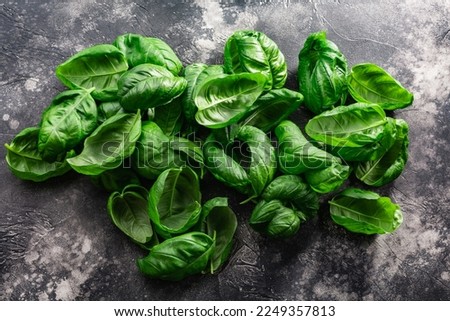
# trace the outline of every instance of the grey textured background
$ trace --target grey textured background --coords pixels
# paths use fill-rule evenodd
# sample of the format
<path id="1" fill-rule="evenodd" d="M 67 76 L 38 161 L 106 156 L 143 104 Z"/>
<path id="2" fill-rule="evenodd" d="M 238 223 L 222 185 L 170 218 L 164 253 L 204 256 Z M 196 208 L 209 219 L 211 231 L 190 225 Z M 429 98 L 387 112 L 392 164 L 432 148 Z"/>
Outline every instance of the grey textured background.
<path id="1" fill-rule="evenodd" d="M 9 172 L 4 161 L 5 149 L 0 148 L 0 300 L 229 300 L 264 299 L 311 300 L 450 300 L 449 228 L 450 224 L 449 141 L 450 37 L 450 2 L 441 0 L 377 1 L 360 0 L 255 2 L 251 1 L 216 2 L 203 0 L 193 1 L 118 1 L 96 0 L 44 1 L 12 1 L 0 3 L 0 141 L 3 145 L 22 129 L 37 124 L 42 111 L 63 87 L 54 76 L 55 67 L 77 51 L 96 43 L 111 43 L 118 34 L 133 32 L 161 38 L 170 44 L 185 64 L 194 62 L 221 63 L 224 40 L 237 29 L 254 29 L 263 31 L 277 43 L 287 59 L 290 79 L 287 86 L 296 89 L 297 53 L 310 32 L 327 29 L 329 38 L 337 44 L 347 57 L 350 65 L 368 60 L 384 67 L 416 95 L 414 105 L 393 114 L 410 123 L 410 159 L 402 176 L 394 183 L 377 191 L 392 198 L 401 205 L 404 213 L 404 223 L 394 234 L 375 237 L 353 235 L 332 223 L 325 205 L 316 219 L 304 225 L 296 237 L 283 241 L 268 240 L 251 231 L 246 224 L 251 207 L 236 205 L 242 198 L 209 179 L 204 182 L 204 200 L 216 195 L 230 195 L 233 208 L 241 219 L 232 259 L 219 275 L 193 277 L 177 284 L 146 279 L 137 270 L 134 259 L 145 255 L 111 224 L 106 213 L 107 194 L 94 187 L 88 180 L 73 173 L 41 184 L 20 181 Z"/>

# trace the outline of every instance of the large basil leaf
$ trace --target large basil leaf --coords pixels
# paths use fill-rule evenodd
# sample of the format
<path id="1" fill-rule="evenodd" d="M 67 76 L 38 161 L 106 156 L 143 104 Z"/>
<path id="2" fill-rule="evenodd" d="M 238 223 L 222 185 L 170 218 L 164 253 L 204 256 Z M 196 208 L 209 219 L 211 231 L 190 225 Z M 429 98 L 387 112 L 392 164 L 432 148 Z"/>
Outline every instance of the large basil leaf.
<path id="1" fill-rule="evenodd" d="M 202 272 L 206 267 L 214 249 L 214 240 L 206 234 L 199 232 L 191 232 L 166 240 L 160 244 L 152 248 L 150 253 L 147 257 L 137 260 L 137 264 L 141 272 L 150 277 L 164 280 L 177 281 L 181 280 L 188 276 Z"/>
<path id="2" fill-rule="evenodd" d="M 267 201 L 261 200 L 256 206 L 252 212 L 249 222 L 250 226 L 255 230 L 271 237 L 282 238 L 292 237 L 299 229 L 301 221 L 295 210 L 287 207 L 279 200 L 275 200 Z"/>
<path id="3" fill-rule="evenodd" d="M 196 224 L 200 217 L 201 209 L 201 197 L 198 177 L 194 171 L 188 167 L 174 168 L 168 169 L 160 174 L 150 190 L 149 199 L 149 212 L 150 218 L 155 225 L 156 231 L 165 234 L 177 234 L 185 232 L 194 225 Z"/>
<path id="4" fill-rule="evenodd" d="M 265 132 L 267 132 L 271 130 L 292 113 L 298 109 L 303 100 L 303 96 L 299 93 L 285 88 L 280 89 L 274 89 L 259 97 L 252 106 L 251 109 L 240 122 L 240 125 L 247 125 L 256 127 Z"/>
<path id="5" fill-rule="evenodd" d="M 308 183 L 315 192 L 323 194 L 329 193 L 335 190 L 341 186 L 348 178 L 351 172 L 351 168 L 347 165 L 343 165 L 340 161 L 336 161 L 326 168 L 308 171 L 305 174 L 305 178 Z"/>
<path id="6" fill-rule="evenodd" d="M 117 114 L 125 112 L 119 102 L 120 101 L 111 101 L 109 102 L 104 102 L 98 105 L 97 112 L 98 110 L 98 123 L 100 124 L 104 122 L 109 118 Z"/>
<path id="7" fill-rule="evenodd" d="M 405 89 L 401 84 L 382 68 L 372 63 L 362 63 L 352 67 L 351 72 L 348 78 L 349 91 L 352 97 L 358 102 L 373 103 L 377 104 L 386 110 L 393 110 L 407 107 L 412 104 L 414 98 L 412 93 Z"/>
<path id="8" fill-rule="evenodd" d="M 324 168 L 331 165 L 334 161 L 338 163 L 339 159 L 328 153 L 312 145 L 304 136 L 296 124 L 286 119 L 275 128 L 275 134 L 278 140 L 278 163 L 282 172 L 286 174 L 299 174 L 311 170 Z"/>
<path id="9" fill-rule="evenodd" d="M 296 214 L 304 221 L 316 215 L 319 208 L 319 199 L 317 194 L 309 185 L 304 182 L 302 178 L 296 175 L 281 175 L 274 179 L 266 188 L 261 196 L 265 201 L 278 200 L 282 201 L 284 205 L 289 205 L 289 207 L 293 207 L 297 210 Z"/>
<path id="10" fill-rule="evenodd" d="M 404 220 L 399 205 L 392 203 L 388 197 L 382 197 L 376 193 L 359 189 L 350 188 L 335 196 L 329 203 L 331 216 L 334 222 L 342 226 L 352 232 L 367 234 L 381 234 L 390 233 L 396 230 Z"/>
<path id="11" fill-rule="evenodd" d="M 41 182 L 53 177 L 60 176 L 68 172 L 71 168 L 65 160 L 58 160 L 51 163 L 44 160 L 38 150 L 38 140 L 39 128 L 31 127 L 23 130 L 17 135 L 15 137 L 10 144 L 4 144 L 7 150 L 6 157 L 6 163 L 13 174 L 17 177 L 24 180 L 30 180 L 36 182 Z M 75 153 L 72 150 L 65 155 L 65 157 L 72 157 Z"/>
<path id="12" fill-rule="evenodd" d="M 137 34 L 128 33 L 117 37 L 114 42 L 113 45 L 117 47 L 125 56 L 129 66 L 131 68 L 141 64 L 150 63 L 164 67 L 175 75 L 179 74 L 182 68 L 182 64 L 181 62 L 169 45 L 162 40 L 157 38 L 147 37 Z"/>
<path id="13" fill-rule="evenodd" d="M 401 175 L 408 158 L 408 147 L 409 143 L 408 136 L 408 125 L 403 119 L 395 119 L 396 129 L 395 141 L 391 148 L 379 158 L 374 160 L 360 163 L 358 165 L 355 172 L 357 177 L 362 181 L 368 185 L 375 186 L 381 186 L 391 182 Z"/>
<path id="14" fill-rule="evenodd" d="M 85 140 L 83 150 L 78 156 L 66 159 L 73 169 L 82 174 L 89 175 L 98 175 L 105 171 L 119 167 L 125 158 L 129 157 L 133 152 L 137 141 L 141 132 L 141 121 L 139 113 L 133 114 L 124 113 L 116 115 L 108 119 L 102 124 Z"/>
<path id="15" fill-rule="evenodd" d="M 182 127 L 183 121 L 183 117 L 181 100 L 178 98 L 172 101 L 161 108 L 155 108 L 153 117 L 152 121 L 155 122 L 164 133 L 164 134 L 168 136 L 172 136 L 178 134 Z"/>
<path id="16" fill-rule="evenodd" d="M 265 85 L 265 89 L 278 88 L 282 88 L 286 82 L 287 76 L 287 67 L 284 56 L 279 49 L 275 42 L 261 32 L 255 31 L 237 31 L 227 40 L 224 51 L 224 66 L 227 73 L 240 73 L 247 72 L 254 73 L 261 72 L 268 79 Z"/>
<path id="17" fill-rule="evenodd" d="M 316 114 L 320 113 L 335 106 L 343 105 L 347 96 L 347 60 L 336 45 L 331 41 L 326 39 L 326 34 L 323 30 L 322 32 L 314 33 L 307 38 L 299 54 L 298 79 L 300 92 L 304 97 L 304 105 Z"/>
<path id="18" fill-rule="evenodd" d="M 56 96 L 48 108 L 43 112 L 40 127 L 38 143 L 38 147 L 43 159 L 51 162 L 56 160 L 57 156 L 73 148 L 91 133 L 97 127 L 97 108 L 94 100 L 90 94 L 92 90 L 71 90 L 65 91 Z"/>
<path id="19" fill-rule="evenodd" d="M 243 117 L 263 91 L 266 78 L 260 73 L 243 73 L 232 75 L 218 75 L 212 76 L 203 82 L 200 86 L 196 88 L 193 95 L 195 104 L 198 110 L 195 116 L 198 123 L 209 128 L 221 128 L 238 121 Z"/>
<path id="20" fill-rule="evenodd" d="M 206 202 L 203 206 L 201 215 L 206 227 L 206 231 L 208 235 L 215 239 L 215 247 L 210 260 L 211 268 L 212 273 L 218 270 L 228 259 L 231 253 L 233 243 L 233 239 L 237 226 L 237 219 L 235 214 L 232 209 L 228 205 L 228 199 L 223 197 L 216 197 Z"/>
<path id="21" fill-rule="evenodd" d="M 268 183 L 271 182 L 275 174 L 277 167 L 277 161 L 274 147 L 272 145 L 270 140 L 266 134 L 256 127 L 248 126 L 241 127 L 237 136 L 237 139 L 246 144 L 250 151 L 250 164 L 248 170 L 248 174 L 253 190 L 253 196 L 257 196 L 260 195 Z"/>
<path id="22" fill-rule="evenodd" d="M 224 74 L 223 66 L 219 65 L 208 65 L 201 63 L 195 63 L 187 66 L 184 70 L 184 76 L 187 82 L 187 87 L 182 97 L 183 112 L 187 122 L 191 127 L 194 126 L 195 128 L 195 115 L 198 109 L 195 104 L 193 95 L 196 88 L 200 86 L 204 80 L 211 76 L 216 75 Z"/>
<path id="23" fill-rule="evenodd" d="M 116 226 L 136 243 L 145 248 L 149 248 L 155 243 L 155 237 L 148 214 L 148 205 L 147 198 L 134 191 L 125 189 L 124 191 L 111 193 L 107 203 L 107 211 L 111 219 Z"/>
<path id="24" fill-rule="evenodd" d="M 117 82 L 122 73 L 128 70 L 128 65 L 122 52 L 112 45 L 102 44 L 85 49 L 79 52 L 57 67 L 56 71 L 56 75 L 62 83 L 71 89 L 86 89 L 95 88 L 91 95 L 96 99 L 102 101 L 117 100 Z"/>
<path id="25" fill-rule="evenodd" d="M 137 175 L 129 168 L 118 167 L 112 170 L 105 171 L 99 175 L 95 176 L 91 176 L 91 181 L 97 186 L 104 189 L 109 192 L 119 192 L 123 190 L 126 186 L 131 185 L 140 185 L 140 181 Z"/>
<path id="26" fill-rule="evenodd" d="M 139 109 L 146 109 L 161 106 L 167 104 L 182 94 L 188 84 L 184 78 L 175 76 L 169 71 L 163 67 L 152 64 L 141 64 L 131 69 L 122 75 L 118 81 L 118 94 L 122 107 L 127 111 L 135 111 Z M 165 108 L 166 106 L 159 108 Z"/>

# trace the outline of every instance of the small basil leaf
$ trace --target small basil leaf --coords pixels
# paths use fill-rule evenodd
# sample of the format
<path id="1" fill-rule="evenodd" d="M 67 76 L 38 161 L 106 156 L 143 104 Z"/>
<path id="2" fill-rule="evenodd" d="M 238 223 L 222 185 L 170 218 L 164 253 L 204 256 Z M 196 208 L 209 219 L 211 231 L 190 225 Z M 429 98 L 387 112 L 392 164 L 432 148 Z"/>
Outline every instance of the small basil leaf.
<path id="1" fill-rule="evenodd" d="M 376 186 L 381 186 L 391 182 L 401 175 L 408 158 L 408 147 L 409 143 L 408 136 L 408 125 L 403 119 L 395 119 L 396 129 L 395 141 L 391 148 L 379 158 L 374 160 L 360 163 L 358 165 L 355 172 L 357 177 L 367 185 Z"/>
<path id="2" fill-rule="evenodd" d="M 266 80 L 263 74 L 258 73 L 254 74 L 250 73 L 242 73 L 233 75 L 218 75 L 212 76 L 203 82 L 194 92 L 194 102 L 198 109 L 195 118 L 200 125 L 211 128 L 221 128 L 236 122 L 243 117 L 263 91 Z"/>
<path id="3" fill-rule="evenodd" d="M 179 162 L 184 164 L 194 169 L 200 169 L 200 174 L 201 179 L 203 176 L 204 158 L 202 149 L 200 146 L 189 140 L 181 137 L 173 136 L 170 141 L 170 148 L 177 154 L 179 158 Z"/>
<path id="4" fill-rule="evenodd" d="M 100 124 L 104 122 L 109 118 L 117 114 L 123 113 L 125 112 L 118 101 L 111 101 L 109 102 L 104 102 L 99 105 L 97 109 L 98 113 L 98 123 Z"/>
<path id="5" fill-rule="evenodd" d="M 161 106 L 169 103 L 174 99 L 181 95 L 186 88 L 187 83 L 184 78 L 175 76 L 169 71 L 163 67 L 151 64 L 141 64 L 131 69 L 122 75 L 118 81 L 118 97 L 123 108 L 127 111 L 135 111 L 139 109 L 145 109 L 157 107 L 164 108 L 168 106 Z"/>
<path id="6" fill-rule="evenodd" d="M 352 232 L 366 234 L 381 234 L 390 233 L 396 230 L 404 220 L 399 205 L 392 203 L 388 197 L 383 197 L 373 192 L 350 188 L 335 196 L 329 203 L 331 216 L 334 222 Z"/>
<path id="7" fill-rule="evenodd" d="M 179 234 L 185 232 L 198 222 L 200 217 L 201 209 L 201 197 L 198 177 L 194 171 L 188 167 L 174 168 L 166 170 L 160 174 L 150 190 L 149 199 L 149 215 L 158 232 L 174 234 Z"/>
<path id="8" fill-rule="evenodd" d="M 105 171 L 119 167 L 125 158 L 129 157 L 133 152 L 137 141 L 141 132 L 141 121 L 139 113 L 133 114 L 124 113 L 116 115 L 108 119 L 102 124 L 85 140 L 83 150 L 78 156 L 66 159 L 73 169 L 82 174 L 87 175 L 98 175 Z"/>
<path id="9" fill-rule="evenodd" d="M 298 79 L 300 92 L 304 97 L 304 105 L 316 114 L 318 114 L 335 106 L 339 106 L 345 102 L 347 95 L 347 60 L 336 45 L 331 41 L 326 39 L 326 34 L 324 31 L 311 34 L 306 40 L 299 54 Z"/>
<path id="10" fill-rule="evenodd" d="M 393 110 L 407 107 L 412 104 L 414 98 L 412 93 L 405 89 L 401 84 L 382 68 L 374 64 L 368 63 L 364 63 L 353 66 L 350 74 L 348 77 L 349 92 L 356 102 L 373 103 L 377 104 L 386 110 Z"/>
<path id="11" fill-rule="evenodd" d="M 200 232 L 191 232 L 166 240 L 152 248 L 150 253 L 147 257 L 136 260 L 140 271 L 149 277 L 165 280 L 176 281 L 182 280 L 188 276 L 200 273 L 205 269 L 212 254 L 214 249 L 214 240 L 209 236 Z"/>
<path id="12" fill-rule="evenodd" d="M 91 95 L 96 99 L 102 101 L 109 101 L 117 99 L 117 82 L 122 73 L 128 69 L 128 65 L 122 52 L 112 45 L 102 44 L 85 49 L 79 52 L 57 67 L 56 71 L 56 75 L 62 83 L 71 89 L 86 89 L 95 88 Z"/>
<path id="13" fill-rule="evenodd" d="M 38 147 L 43 159 L 51 162 L 56 160 L 57 156 L 73 148 L 91 133 L 97 127 L 97 108 L 94 100 L 90 94 L 92 89 L 88 91 L 82 90 L 71 90 L 65 91 L 56 96 L 48 108 L 43 112 L 40 127 L 38 143 Z"/>
<path id="14" fill-rule="evenodd" d="M 351 172 L 351 170 L 349 166 L 341 164 L 340 160 L 339 162 L 334 162 L 326 168 L 308 171 L 305 174 L 305 178 L 308 183 L 315 192 L 323 194 L 329 193 L 335 190 L 341 186 L 348 178 Z"/>
<path id="15" fill-rule="evenodd" d="M 157 38 L 147 37 L 137 34 L 128 33 L 117 37 L 114 42 L 113 45 L 117 47 L 125 56 L 129 66 L 131 68 L 141 64 L 150 63 L 164 67 L 175 75 L 179 74 L 182 68 L 182 64 L 181 62 L 169 45 L 162 40 Z"/>
<path id="16" fill-rule="evenodd" d="M 227 73 L 240 73 L 247 72 L 254 73 L 261 72 L 267 79 L 264 89 L 278 88 L 282 88 L 286 82 L 287 76 L 287 67 L 284 56 L 279 49 L 275 42 L 261 32 L 255 31 L 237 31 L 227 40 L 224 51 L 224 66 Z"/>
<path id="17" fill-rule="evenodd" d="M 127 168 L 118 167 L 118 168 L 111 170 L 106 171 L 96 176 L 91 176 L 92 182 L 97 186 L 104 189 L 109 192 L 122 191 L 126 186 L 131 185 L 140 185 L 140 181 L 138 177 L 131 169 Z"/>
<path id="18" fill-rule="evenodd" d="M 30 180 L 36 182 L 41 182 L 53 177 L 60 176 L 68 172 L 71 168 L 65 160 L 58 160 L 51 163 L 43 160 L 38 150 L 38 140 L 39 128 L 31 127 L 23 130 L 14 138 L 10 144 L 4 144 L 7 150 L 6 157 L 6 162 L 8 167 L 15 176 L 24 180 Z M 71 157 L 75 155 L 74 151 L 69 151 L 64 157 Z"/>

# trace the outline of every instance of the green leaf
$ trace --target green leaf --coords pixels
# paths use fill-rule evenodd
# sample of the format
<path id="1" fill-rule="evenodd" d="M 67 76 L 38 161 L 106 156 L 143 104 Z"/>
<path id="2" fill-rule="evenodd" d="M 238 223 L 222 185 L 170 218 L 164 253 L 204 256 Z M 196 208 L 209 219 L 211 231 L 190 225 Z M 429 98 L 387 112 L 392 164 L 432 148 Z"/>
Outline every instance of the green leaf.
<path id="1" fill-rule="evenodd" d="M 299 90 L 304 96 L 304 105 L 317 115 L 324 111 L 345 103 L 347 95 L 347 60 L 336 45 L 331 41 L 326 39 L 326 33 L 324 31 L 316 33 L 310 34 L 299 54 L 298 76 Z"/>
<path id="2" fill-rule="evenodd" d="M 7 150 L 6 157 L 6 162 L 8 167 L 15 176 L 24 180 L 30 180 L 36 182 L 41 182 L 53 177 L 60 176 L 68 172 L 71 168 L 63 158 L 51 163 L 43 160 L 38 150 L 38 140 L 39 128 L 31 127 L 23 130 L 14 138 L 10 144 L 4 144 Z M 75 153 L 72 150 L 63 156 L 68 157 L 72 157 Z"/>
<path id="3" fill-rule="evenodd" d="M 122 75 L 118 81 L 118 95 L 120 103 L 125 110 L 133 112 L 139 109 L 145 109 L 157 107 L 167 104 L 182 94 L 188 84 L 184 78 L 175 76 L 169 71 L 163 67 L 151 64 L 141 64 L 131 69 Z"/>
<path id="4" fill-rule="evenodd" d="M 350 74 L 348 78 L 349 91 L 351 95 L 357 102 L 372 103 L 377 104 L 386 110 L 393 110 L 407 107 L 413 103 L 414 95 L 404 88 L 401 84 L 382 68 L 372 63 L 363 63 L 353 66 Z"/>
<path id="5" fill-rule="evenodd" d="M 182 280 L 188 276 L 201 273 L 206 267 L 214 249 L 214 240 L 209 236 L 200 232 L 191 232 L 166 240 L 153 248 L 147 257 L 137 260 L 137 264 L 141 272 L 149 277 L 165 280 L 176 281 Z"/>
<path id="6" fill-rule="evenodd" d="M 381 234 L 390 233 L 396 230 L 404 220 L 399 205 L 392 203 L 388 197 L 383 197 L 373 192 L 350 188 L 335 196 L 329 203 L 331 216 L 334 222 L 352 232 L 366 234 Z"/>
<path id="7" fill-rule="evenodd" d="M 389 183 L 399 177 L 403 170 L 408 159 L 408 147 L 409 143 L 408 136 L 408 125 L 403 119 L 395 119 L 396 129 L 395 141 L 391 148 L 387 150 L 384 154 L 377 159 L 370 161 L 359 163 L 355 172 L 357 177 L 367 185 L 376 186 L 378 187 Z"/>
<path id="8" fill-rule="evenodd" d="M 167 136 L 172 136 L 177 134 L 180 132 L 183 122 L 183 118 L 181 100 L 178 98 L 165 105 L 159 108 L 155 108 L 155 113 L 153 119 L 152 119 Z"/>
<path id="9" fill-rule="evenodd" d="M 98 175 L 107 170 L 111 170 L 120 166 L 125 158 L 129 157 L 133 152 L 137 141 L 141 132 L 141 121 L 139 113 L 133 114 L 124 113 L 116 115 L 108 119 L 102 124 L 85 140 L 82 152 L 77 156 L 67 159 L 67 161 L 73 169 L 82 174 L 87 175 Z"/>
<path id="10" fill-rule="evenodd" d="M 194 171 L 188 167 L 174 168 L 168 169 L 160 174 L 150 190 L 149 201 L 149 212 L 150 218 L 155 225 L 157 232 L 173 234 L 177 234 L 185 232 L 194 225 L 196 224 L 200 217 L 201 207 L 201 197 L 198 177 Z"/>
<path id="11" fill-rule="evenodd" d="M 249 73 L 243 73 L 232 75 L 218 75 L 212 76 L 203 82 L 194 92 L 194 101 L 198 109 L 195 117 L 198 123 L 206 127 L 213 128 L 221 128 L 240 120 L 250 108 L 263 91 L 266 80 L 263 74 L 257 73 L 253 74 Z"/>
<path id="12" fill-rule="evenodd" d="M 314 146 L 306 139 L 301 131 L 296 124 L 286 119 L 275 128 L 275 134 L 278 140 L 278 161 L 281 171 L 286 174 L 300 174 L 309 170 L 321 169 L 331 165 L 334 162 L 339 162 L 339 159 L 328 153 Z"/>
<path id="13" fill-rule="evenodd" d="M 55 97 L 49 107 L 43 112 L 40 127 L 38 142 L 38 147 L 43 159 L 51 162 L 56 160 L 59 155 L 75 147 L 95 129 L 97 125 L 97 108 L 94 100 L 90 94 L 92 89 L 88 91 L 84 90 L 72 90 L 64 91 Z"/>
<path id="14" fill-rule="evenodd" d="M 117 114 L 123 113 L 125 112 L 122 107 L 118 101 L 111 101 L 109 102 L 104 102 L 99 105 L 98 105 L 97 109 L 98 113 L 98 123 L 100 124 L 104 122 L 109 118 Z"/>
<path id="15" fill-rule="evenodd" d="M 323 194 L 329 193 L 335 190 L 341 186 L 348 178 L 351 172 L 351 168 L 349 166 L 341 164 L 340 160 L 339 162 L 334 162 L 329 166 L 325 168 L 321 169 L 307 171 L 305 174 L 305 178 L 308 183 L 315 192 Z"/>
<path id="16" fill-rule="evenodd" d="M 130 68 L 134 67 L 138 65 L 148 63 L 161 66 L 167 69 L 175 75 L 179 74 L 182 68 L 182 64 L 181 62 L 169 45 L 162 40 L 157 38 L 147 37 L 137 34 L 128 33 L 118 36 L 115 40 L 113 44 L 115 46 L 124 54 Z"/>
<path id="17" fill-rule="evenodd" d="M 244 30 L 242 31 L 237 31 L 226 41 L 224 52 L 224 66 L 227 73 L 234 73 L 236 74 L 245 72 L 256 73 L 261 72 L 267 79 L 264 89 L 269 90 L 273 88 L 282 88 L 286 82 L 287 76 L 287 67 L 284 56 L 279 49 L 275 42 L 261 32 Z"/>
<path id="18" fill-rule="evenodd" d="M 90 47 L 79 52 L 58 66 L 56 70 L 56 75 L 62 83 L 71 89 L 86 89 L 95 88 L 91 95 L 96 99 L 102 101 L 109 101 L 117 99 L 117 82 L 122 73 L 128 69 L 128 65 L 122 52 L 112 45 L 103 44 Z"/>
<path id="19" fill-rule="evenodd" d="M 250 110 L 240 122 L 240 126 L 253 126 L 259 128 L 264 132 L 268 132 L 289 116 L 292 113 L 299 108 L 303 100 L 303 96 L 299 93 L 285 88 L 280 89 L 274 89 L 259 97 L 252 106 Z"/>
<path id="20" fill-rule="evenodd" d="M 153 246 L 156 241 L 148 214 L 147 198 L 142 196 L 141 194 L 130 190 L 124 190 L 122 193 L 118 192 L 113 192 L 108 199 L 107 208 L 109 216 L 113 222 L 118 228 L 135 242 L 144 248 L 149 248 Z"/>
<path id="21" fill-rule="evenodd" d="M 91 176 L 91 181 L 97 186 L 109 192 L 122 191 L 126 186 L 131 185 L 140 185 L 140 181 L 137 175 L 129 168 L 118 167 L 112 170 L 105 171 L 99 175 L 95 176 Z"/>

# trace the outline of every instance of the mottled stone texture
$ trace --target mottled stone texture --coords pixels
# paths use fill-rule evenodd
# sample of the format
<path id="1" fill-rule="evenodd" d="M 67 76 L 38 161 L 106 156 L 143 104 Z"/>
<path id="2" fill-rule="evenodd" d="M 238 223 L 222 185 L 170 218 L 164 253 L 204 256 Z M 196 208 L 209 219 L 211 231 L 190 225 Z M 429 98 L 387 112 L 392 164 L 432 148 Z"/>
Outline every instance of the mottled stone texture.
<path id="1" fill-rule="evenodd" d="M 288 87 L 295 89 L 298 50 L 309 33 L 324 29 L 347 57 L 350 65 L 368 60 L 383 66 L 415 94 L 414 106 L 393 113 L 410 123 L 410 159 L 404 173 L 396 182 L 378 190 L 400 204 L 404 212 L 404 223 L 395 234 L 375 237 L 354 235 L 333 224 L 324 205 L 318 218 L 304 225 L 296 237 L 283 241 L 271 241 L 255 233 L 245 224 L 252 207 L 237 205 L 242 198 L 209 179 L 202 183 L 205 188 L 204 199 L 217 195 L 228 195 L 240 221 L 236 245 L 230 262 L 219 275 L 193 277 L 176 284 L 145 279 L 137 270 L 134 259 L 146 255 L 110 223 L 106 213 L 106 193 L 95 188 L 88 179 L 74 173 L 40 184 L 19 181 L 9 172 L 4 161 L 5 149 L 0 148 L 0 300 L 243 300 L 250 299 L 325 300 L 450 300 L 449 220 L 450 208 L 449 130 L 450 100 L 450 6 L 439 0 L 370 1 L 364 0 L 251 2 L 239 0 L 227 5 L 208 0 L 188 1 L 109 1 L 105 0 L 21 1 L 11 0 L 0 3 L 0 138 L 2 146 L 23 128 L 37 124 L 42 111 L 63 87 L 54 76 L 55 67 L 75 52 L 96 43 L 110 43 L 120 33 L 133 32 L 162 38 L 172 46 L 185 64 L 194 62 L 221 63 L 224 40 L 236 29 L 258 29 L 275 40 L 287 58 L 289 69 Z M 293 119 L 301 119 L 305 111 L 294 114 Z"/>

